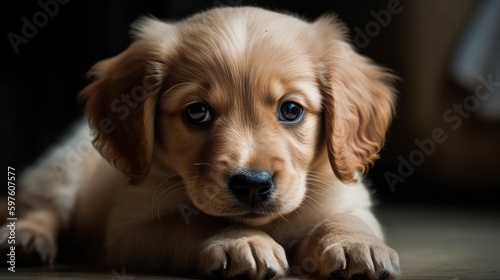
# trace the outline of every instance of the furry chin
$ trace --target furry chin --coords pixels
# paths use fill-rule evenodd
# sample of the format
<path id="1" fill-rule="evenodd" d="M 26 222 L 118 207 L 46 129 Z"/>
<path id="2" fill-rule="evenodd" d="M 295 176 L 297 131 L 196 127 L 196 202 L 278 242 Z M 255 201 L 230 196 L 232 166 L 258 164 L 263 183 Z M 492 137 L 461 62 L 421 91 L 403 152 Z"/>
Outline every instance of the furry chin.
<path id="1" fill-rule="evenodd" d="M 255 218 L 247 218 L 239 216 L 230 217 L 226 217 L 230 220 L 234 222 L 244 224 L 248 226 L 256 227 L 259 226 L 263 226 L 269 223 L 275 218 L 269 215 L 268 216 L 264 216 Z"/>

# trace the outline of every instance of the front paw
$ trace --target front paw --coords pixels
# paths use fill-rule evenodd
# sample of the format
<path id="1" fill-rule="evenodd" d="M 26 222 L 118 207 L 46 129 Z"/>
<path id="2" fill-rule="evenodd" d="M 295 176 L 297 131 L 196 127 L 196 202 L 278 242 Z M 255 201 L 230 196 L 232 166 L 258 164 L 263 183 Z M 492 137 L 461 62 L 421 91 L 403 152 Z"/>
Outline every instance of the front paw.
<path id="1" fill-rule="evenodd" d="M 3 226 L 0 230 L 0 249 L 6 250 L 10 250 L 11 246 L 16 247 L 17 255 L 16 259 L 22 262 L 29 262 L 34 260 L 39 256 L 41 262 L 45 264 L 53 265 L 57 252 L 56 242 L 55 238 L 47 228 L 40 224 L 30 220 L 23 220 L 19 220 L 15 226 L 9 227 L 8 224 Z"/>
<path id="2" fill-rule="evenodd" d="M 220 278 L 257 279 L 269 279 L 283 277 L 286 273 L 288 265 L 284 249 L 269 236 L 261 232 L 241 230 L 232 230 L 213 237 L 206 241 L 200 254 L 200 267 L 205 274 Z"/>
<path id="3" fill-rule="evenodd" d="M 307 276 L 312 275 L 324 278 L 331 278 L 339 280 L 348 279 L 395 279 L 399 273 L 399 259 L 398 254 L 394 250 L 383 243 L 383 241 L 372 235 L 363 233 L 334 233 L 323 236 L 313 234 L 301 247 L 292 267 L 292 273 L 302 276 Z"/>

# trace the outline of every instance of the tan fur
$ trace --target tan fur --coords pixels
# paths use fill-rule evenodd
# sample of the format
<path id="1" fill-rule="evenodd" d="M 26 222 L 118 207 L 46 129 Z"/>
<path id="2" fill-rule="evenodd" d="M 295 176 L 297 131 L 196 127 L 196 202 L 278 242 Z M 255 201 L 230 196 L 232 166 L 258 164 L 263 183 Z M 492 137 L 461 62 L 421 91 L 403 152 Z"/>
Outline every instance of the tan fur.
<path id="1" fill-rule="evenodd" d="M 71 217 L 52 227 L 52 237 L 58 229 L 67 228 L 74 237 L 84 236 L 93 247 L 103 246 L 105 260 L 114 266 L 182 273 L 194 272 L 209 275 L 215 271 L 217 277 L 232 277 L 247 272 L 252 279 L 283 276 L 291 272 L 328 277 L 338 269 L 345 278 L 364 271 L 374 280 L 385 270 L 394 278 L 399 271 L 397 254 L 384 244 L 381 228 L 370 211 L 371 201 L 359 175 L 376 159 L 392 115 L 395 97 L 390 83 L 391 75 L 354 51 L 346 41 L 342 26 L 331 17 L 324 17 L 311 23 L 286 15 L 255 8 L 222 8 L 201 13 L 178 23 L 166 23 L 150 18 L 140 19 L 133 29 L 135 41 L 121 54 L 96 64 L 90 74 L 95 80 L 80 93 L 94 136 L 95 149 L 83 159 L 85 164 L 64 175 L 73 190 L 74 202 L 66 208 L 53 204 L 57 195 L 46 199 L 43 207 L 33 206 L 31 211 L 45 209 L 54 216 L 68 208 L 74 211 Z M 276 187 L 268 204 L 250 207 L 237 200 L 228 187 L 229 177 L 243 169 L 266 170 L 271 174 Z M 209 127 L 197 127 L 188 123 L 184 116 L 187 105 L 198 102 L 208 104 L 214 119 Z M 305 118 L 295 125 L 281 123 L 277 116 L 280 104 L 286 101 L 296 102 L 304 108 Z M 42 161 L 33 169 L 40 170 L 65 155 L 57 152 L 50 160 Z M 47 251 L 41 245 L 38 253 L 53 256 L 54 246 L 47 245 Z M 38 183 L 34 174 L 25 197 Z M 54 190 L 63 190 L 61 184 L 53 184 Z M 261 215 L 252 218 L 249 213 Z"/>

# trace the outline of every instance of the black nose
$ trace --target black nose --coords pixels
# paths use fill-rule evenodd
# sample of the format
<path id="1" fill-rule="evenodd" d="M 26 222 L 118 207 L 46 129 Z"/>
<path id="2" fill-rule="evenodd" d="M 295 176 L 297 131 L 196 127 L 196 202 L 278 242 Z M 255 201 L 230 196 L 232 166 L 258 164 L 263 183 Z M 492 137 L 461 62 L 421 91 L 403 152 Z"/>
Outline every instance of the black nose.
<path id="1" fill-rule="evenodd" d="M 274 186 L 273 181 L 271 175 L 267 172 L 263 171 L 245 170 L 237 173 L 232 176 L 229 181 L 229 187 L 235 197 L 240 201 L 249 204 L 253 206 L 257 203 L 266 201 L 270 197 L 274 190 Z"/>

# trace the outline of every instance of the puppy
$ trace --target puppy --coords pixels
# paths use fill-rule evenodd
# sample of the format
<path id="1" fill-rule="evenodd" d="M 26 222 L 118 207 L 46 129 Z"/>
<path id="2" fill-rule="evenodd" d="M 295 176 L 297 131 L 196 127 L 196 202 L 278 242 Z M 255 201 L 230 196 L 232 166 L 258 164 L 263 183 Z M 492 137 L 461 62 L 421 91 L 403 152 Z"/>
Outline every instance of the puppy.
<path id="1" fill-rule="evenodd" d="M 396 277 L 399 271 L 397 253 L 384 244 L 381 228 L 370 210 L 372 202 L 360 176 L 376 158 L 392 116 L 395 95 L 391 86 L 392 75 L 355 52 L 345 38 L 345 28 L 332 16 L 325 16 L 313 22 L 253 7 L 212 9 L 176 23 L 168 23 L 152 18 L 142 18 L 132 27 L 134 42 L 121 54 L 97 63 L 89 73 L 94 79 L 81 93 L 88 121 L 80 125 L 73 134 L 25 173 L 21 183 L 21 216 L 17 223 L 16 244 L 36 251 L 45 262 L 52 263 L 57 253 L 56 238 L 62 232 L 85 247 L 93 258 L 100 256 L 115 268 L 123 267 L 179 274 L 228 278 L 242 276 L 254 279 L 268 279 L 291 274 L 343 279 L 362 274 L 370 279 L 387 279 Z M 4 244 L 8 232 L 2 232 Z"/>

